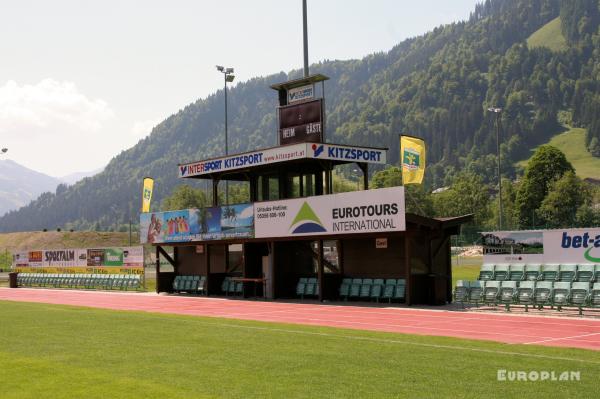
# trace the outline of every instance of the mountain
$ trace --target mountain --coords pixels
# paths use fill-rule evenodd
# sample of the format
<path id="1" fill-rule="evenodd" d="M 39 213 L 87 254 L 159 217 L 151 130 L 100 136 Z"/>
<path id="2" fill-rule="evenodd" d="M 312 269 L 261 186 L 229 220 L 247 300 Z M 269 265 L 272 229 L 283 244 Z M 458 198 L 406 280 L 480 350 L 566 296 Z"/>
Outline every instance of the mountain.
<path id="1" fill-rule="evenodd" d="M 600 157 L 600 61 L 600 13 L 597 0 L 488 0 L 477 5 L 468 20 L 441 26 L 421 36 L 406 40 L 388 51 L 369 55 L 359 60 L 325 60 L 311 66 L 311 73 L 321 73 L 331 78 L 326 84 L 327 141 L 334 142 L 389 147 L 390 164 L 398 161 L 398 135 L 402 133 L 424 137 L 428 147 L 427 188 L 443 187 L 460 170 L 469 170 L 489 181 L 495 179 L 496 155 L 496 137 L 493 117 L 486 111 L 489 106 L 501 106 L 502 174 L 515 178 L 521 172 L 513 165 L 530 155 L 529 150 L 546 141 L 562 130 L 562 124 L 585 129 L 584 140 L 587 152 Z M 224 91 L 220 91 L 185 107 L 155 127 L 149 136 L 112 159 L 102 173 L 84 179 L 69 187 L 61 185 L 54 194 L 44 194 L 27 206 L 0 218 L 0 231 L 64 227 L 106 229 L 120 221 L 136 220 L 141 201 L 141 181 L 144 176 L 155 177 L 154 204 L 159 204 L 177 185 L 185 183 L 177 178 L 177 164 L 223 154 L 223 115 Z M 301 70 L 251 79 L 240 83 L 229 92 L 229 149 L 235 152 L 275 145 L 277 95 L 267 86 L 301 76 Z M 557 18 L 566 43 L 564 48 L 543 46 L 545 33 L 556 28 Z M 539 33 L 531 49 L 526 40 L 550 22 L 554 24 Z M 197 182 L 184 181 L 193 186 L 200 186 Z"/>
<path id="2" fill-rule="evenodd" d="M 51 191 L 53 192 L 60 183 L 59 179 L 32 170 L 18 164 L 10 160 L 0 160 L 0 215 L 4 215 L 8 211 L 17 209 L 27 204 L 39 196 L 43 192 Z"/>
<path id="3" fill-rule="evenodd" d="M 93 176 L 101 172 L 105 168 L 99 168 L 92 171 L 84 172 L 77 172 L 66 175 L 58 178 L 61 182 L 66 184 L 68 185 L 72 185 L 81 180 L 84 178 Z"/>

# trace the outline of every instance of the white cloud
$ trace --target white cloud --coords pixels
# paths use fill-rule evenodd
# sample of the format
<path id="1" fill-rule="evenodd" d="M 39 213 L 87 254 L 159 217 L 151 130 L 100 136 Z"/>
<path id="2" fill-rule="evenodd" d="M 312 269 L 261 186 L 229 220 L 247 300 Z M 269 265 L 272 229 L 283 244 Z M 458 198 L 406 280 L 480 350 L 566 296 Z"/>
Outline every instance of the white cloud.
<path id="1" fill-rule="evenodd" d="M 131 134 L 138 138 L 142 138 L 148 135 L 155 126 L 161 122 L 157 119 L 152 119 L 150 120 L 140 121 L 136 121 L 133 125 L 131 129 Z"/>
<path id="2" fill-rule="evenodd" d="M 10 80 L 0 87 L 0 131 L 4 138 L 35 138 L 48 135 L 63 135 L 78 136 L 96 132 L 101 129 L 105 122 L 114 118 L 114 113 L 103 99 L 90 99 L 80 92 L 73 82 L 61 82 L 51 79 L 45 79 L 34 85 L 26 84 L 20 85 L 14 81 Z"/>

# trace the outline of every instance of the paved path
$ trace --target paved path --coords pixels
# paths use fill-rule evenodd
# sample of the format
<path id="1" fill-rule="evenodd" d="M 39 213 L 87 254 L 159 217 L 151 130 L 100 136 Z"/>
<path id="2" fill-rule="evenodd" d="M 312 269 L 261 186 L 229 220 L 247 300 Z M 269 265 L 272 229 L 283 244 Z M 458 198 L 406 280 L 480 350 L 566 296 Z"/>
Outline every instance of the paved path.
<path id="1" fill-rule="evenodd" d="M 308 303 L 295 303 L 237 300 L 214 298 L 158 295 L 151 293 L 133 293 L 19 288 L 15 289 L 0 288 L 0 300 L 46 303 L 93 307 L 97 308 L 165 313 L 296 324 L 338 327 L 354 329 L 425 335 L 443 336 L 494 341 L 513 344 L 534 344 L 600 350 L 600 319 L 549 317 L 519 314 L 499 314 L 399 307 L 366 307 L 346 305 L 327 305 Z"/>

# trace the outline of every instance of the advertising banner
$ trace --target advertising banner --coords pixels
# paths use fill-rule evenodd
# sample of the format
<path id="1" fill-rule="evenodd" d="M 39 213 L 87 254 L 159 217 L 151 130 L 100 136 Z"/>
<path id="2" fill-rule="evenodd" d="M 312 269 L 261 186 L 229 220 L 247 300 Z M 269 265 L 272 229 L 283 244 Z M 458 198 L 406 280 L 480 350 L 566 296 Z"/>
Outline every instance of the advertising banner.
<path id="1" fill-rule="evenodd" d="M 600 264 L 600 228 L 592 228 L 588 229 L 570 229 L 554 230 L 489 232 L 483 233 L 484 263 L 509 263 L 554 264 Z"/>
<path id="2" fill-rule="evenodd" d="M 216 172 L 244 169 L 253 166 L 271 164 L 285 161 L 311 158 L 352 162 L 361 162 L 375 164 L 387 164 L 387 149 L 366 147 L 361 147 L 320 143 L 298 143 L 257 151 L 185 164 L 178 166 L 178 175 L 183 178 L 210 174 Z"/>
<path id="3" fill-rule="evenodd" d="M 375 232 L 381 233 L 405 230 L 405 216 L 404 187 L 393 187 L 380 189 L 301 198 L 286 200 L 255 203 L 255 238 L 262 238 L 304 236 L 311 235 L 351 234 Z"/>
<path id="4" fill-rule="evenodd" d="M 306 144 L 310 147 L 307 150 L 308 155 L 313 158 L 335 160 L 381 164 L 385 164 L 387 161 L 387 150 L 365 147 L 357 147 L 340 145 L 326 144 Z"/>
<path id="5" fill-rule="evenodd" d="M 143 247 L 119 247 L 88 249 L 64 249 L 42 250 L 16 253 L 13 257 L 13 269 L 20 272 L 53 273 L 107 273 L 118 274 L 143 273 L 144 263 Z"/>
<path id="6" fill-rule="evenodd" d="M 254 213 L 252 204 L 238 204 L 228 206 L 149 213 L 140 215 L 140 233 L 141 243 L 168 243 L 196 241 L 217 240 L 232 238 L 254 238 Z"/>

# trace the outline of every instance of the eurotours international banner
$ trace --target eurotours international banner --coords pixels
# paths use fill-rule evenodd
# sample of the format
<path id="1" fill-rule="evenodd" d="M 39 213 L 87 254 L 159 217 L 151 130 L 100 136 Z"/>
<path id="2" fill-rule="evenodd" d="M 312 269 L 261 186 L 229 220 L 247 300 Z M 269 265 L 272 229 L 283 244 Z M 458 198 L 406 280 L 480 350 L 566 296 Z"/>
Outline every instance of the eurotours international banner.
<path id="1" fill-rule="evenodd" d="M 99 273 L 122 274 L 143 274 L 144 260 L 143 247 L 137 246 L 135 247 L 119 247 L 103 248 L 36 250 L 24 252 L 18 252 L 13 255 L 13 269 L 19 272 L 69 273 Z"/>
<path id="2" fill-rule="evenodd" d="M 484 259 L 484 263 L 494 263 L 505 264 L 509 263 L 536 264 L 600 264 L 600 228 L 591 228 L 587 229 L 569 229 L 547 230 L 482 232 Z"/>
<path id="3" fill-rule="evenodd" d="M 269 238 L 320 235 L 334 235 L 368 233 L 380 233 L 400 231 L 406 231 L 404 187 L 387 188 L 284 200 L 255 203 L 255 238 Z"/>

